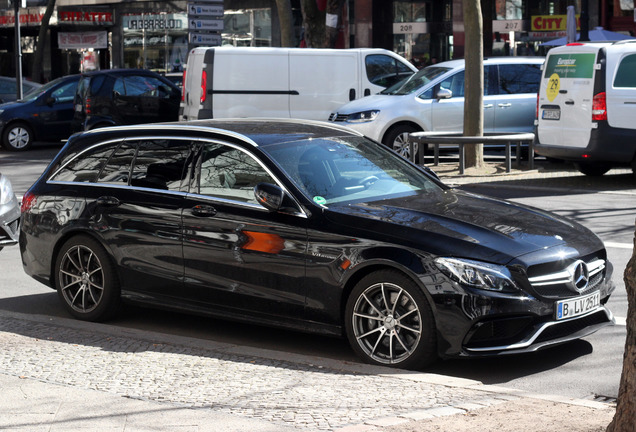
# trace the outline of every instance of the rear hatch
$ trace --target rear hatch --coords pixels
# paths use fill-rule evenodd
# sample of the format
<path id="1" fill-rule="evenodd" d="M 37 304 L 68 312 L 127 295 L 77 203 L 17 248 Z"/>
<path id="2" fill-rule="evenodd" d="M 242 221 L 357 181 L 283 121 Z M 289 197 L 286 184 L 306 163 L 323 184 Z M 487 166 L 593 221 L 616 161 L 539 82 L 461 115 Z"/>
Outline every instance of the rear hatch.
<path id="1" fill-rule="evenodd" d="M 541 81 L 538 105 L 538 140 L 541 145 L 552 145 L 561 147 L 584 148 L 589 144 L 592 129 L 594 125 L 592 117 L 595 82 L 600 68 L 599 59 L 599 54 L 603 45 L 597 44 L 577 44 L 552 49 L 548 55 L 545 63 Z"/>

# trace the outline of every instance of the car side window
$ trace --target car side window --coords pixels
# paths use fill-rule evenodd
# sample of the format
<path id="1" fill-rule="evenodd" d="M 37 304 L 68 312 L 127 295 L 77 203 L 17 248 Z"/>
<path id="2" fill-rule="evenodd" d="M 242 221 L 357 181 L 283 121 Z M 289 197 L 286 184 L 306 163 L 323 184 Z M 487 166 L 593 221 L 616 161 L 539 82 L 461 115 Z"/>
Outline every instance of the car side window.
<path id="1" fill-rule="evenodd" d="M 617 69 L 616 75 L 614 81 L 614 87 L 629 88 L 636 88 L 636 54 L 632 54 L 624 57 L 621 61 Z"/>
<path id="2" fill-rule="evenodd" d="M 400 80 L 411 75 L 413 72 L 404 64 L 389 56 L 381 54 L 366 55 L 365 62 L 367 77 L 370 82 L 379 86 L 388 87 Z"/>
<path id="3" fill-rule="evenodd" d="M 210 143 L 205 146 L 201 155 L 199 171 L 199 194 L 246 203 L 257 204 L 254 194 L 254 187 L 260 183 L 269 183 L 276 184 L 276 182 L 252 156 L 243 151 L 230 146 L 216 143 Z"/>
<path id="4" fill-rule="evenodd" d="M 191 159 L 192 146 L 190 141 L 185 140 L 153 139 L 137 142 L 138 149 L 131 172 L 130 184 L 133 186 L 174 191 L 187 191 L 187 180 L 188 170 Z"/>
<path id="5" fill-rule="evenodd" d="M 464 97 L 464 81 L 465 75 L 464 71 L 461 71 L 445 79 L 438 85 L 440 88 L 450 90 L 453 98 L 458 97 Z"/>
<path id="6" fill-rule="evenodd" d="M 73 182 L 95 182 L 110 156 L 120 143 L 113 143 L 108 145 L 95 148 L 87 151 L 77 156 L 69 162 L 64 164 L 61 169 L 51 177 L 50 181 Z"/>
<path id="7" fill-rule="evenodd" d="M 125 86 L 125 93 L 120 93 L 129 96 L 160 98 L 169 98 L 172 93 L 172 88 L 157 78 L 146 76 L 132 75 L 130 76 L 125 76 L 123 79 Z"/>
<path id="8" fill-rule="evenodd" d="M 74 97 L 77 85 L 77 82 L 72 82 L 65 84 L 60 87 L 51 93 L 51 97 L 55 98 L 56 103 L 60 103 L 71 102 Z"/>
<path id="9" fill-rule="evenodd" d="M 513 94 L 538 93 L 541 77 L 541 72 L 540 65 L 536 64 L 504 64 L 499 66 L 499 94 Z"/>
<path id="10" fill-rule="evenodd" d="M 136 147 L 129 144 L 124 143 L 114 152 L 103 167 L 98 177 L 97 181 L 101 183 L 118 184 L 118 185 L 127 186 L 129 182 L 131 168 L 136 152 Z"/>

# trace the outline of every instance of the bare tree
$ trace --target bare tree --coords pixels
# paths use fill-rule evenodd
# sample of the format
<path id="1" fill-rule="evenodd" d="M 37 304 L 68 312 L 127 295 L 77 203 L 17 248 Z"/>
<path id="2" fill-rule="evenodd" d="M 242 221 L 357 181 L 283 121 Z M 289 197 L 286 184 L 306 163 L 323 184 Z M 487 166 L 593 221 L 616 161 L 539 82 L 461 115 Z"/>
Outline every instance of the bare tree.
<path id="1" fill-rule="evenodd" d="M 57 0 L 48 0 L 45 12 L 42 19 L 38 35 L 33 58 L 31 79 L 36 82 L 41 82 L 43 78 L 43 60 L 45 43 L 47 42 L 48 38 L 49 23 Z"/>
<path id="2" fill-rule="evenodd" d="M 483 56 L 483 33 L 481 7 L 480 0 L 462 0 L 465 31 L 465 90 L 464 113 L 464 128 L 463 132 L 465 136 L 483 136 L 483 87 L 484 79 Z M 483 144 L 466 146 L 466 167 L 480 167 L 484 166 L 483 153 Z"/>
<path id="3" fill-rule="evenodd" d="M 290 0 L 276 0 L 277 7 L 280 26 L 281 38 L 281 47 L 292 47 L 294 44 L 293 32 L 293 28 L 292 9 Z"/>
<path id="4" fill-rule="evenodd" d="M 636 432 L 636 386 L 636 232 L 635 232 L 633 253 L 624 273 L 624 280 L 627 293 L 628 305 L 627 322 L 626 320 L 627 333 L 621 378 L 616 413 L 613 420 L 605 431 L 608 432 Z"/>
<path id="5" fill-rule="evenodd" d="M 323 48 L 326 46 L 325 27 L 325 12 L 321 12 L 318 8 L 315 0 L 301 0 L 301 6 L 303 19 L 304 33 L 304 38 L 308 48 Z"/>

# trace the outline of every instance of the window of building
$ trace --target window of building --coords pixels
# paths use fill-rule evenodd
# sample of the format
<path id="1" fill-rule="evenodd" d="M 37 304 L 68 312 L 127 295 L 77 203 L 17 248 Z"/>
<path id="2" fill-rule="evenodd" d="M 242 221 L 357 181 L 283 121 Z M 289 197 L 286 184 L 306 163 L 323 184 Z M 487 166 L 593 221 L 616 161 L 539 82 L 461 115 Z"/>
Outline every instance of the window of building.
<path id="1" fill-rule="evenodd" d="M 263 46 L 271 46 L 272 42 L 272 33 L 271 29 L 272 25 L 271 8 L 265 8 L 261 9 L 224 10 L 224 27 L 222 35 L 222 41 L 223 45 L 260 47 Z"/>

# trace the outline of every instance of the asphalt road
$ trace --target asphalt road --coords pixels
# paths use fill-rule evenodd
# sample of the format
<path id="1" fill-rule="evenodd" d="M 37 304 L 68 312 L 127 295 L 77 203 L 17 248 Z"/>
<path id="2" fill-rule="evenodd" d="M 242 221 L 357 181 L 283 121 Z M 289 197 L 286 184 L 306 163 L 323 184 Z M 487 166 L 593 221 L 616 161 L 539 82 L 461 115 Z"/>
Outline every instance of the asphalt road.
<path id="1" fill-rule="evenodd" d="M 625 336 L 626 296 L 622 275 L 630 255 L 636 210 L 636 184 L 623 185 L 620 191 L 607 190 L 600 192 L 585 193 L 547 184 L 543 187 L 496 188 L 473 185 L 465 187 L 474 192 L 492 195 L 553 211 L 573 218 L 590 228 L 607 243 L 609 257 L 615 267 L 614 278 L 617 288 L 608 305 L 617 318 L 618 325 L 605 329 L 580 341 L 531 354 L 487 359 L 451 360 L 437 363 L 428 371 L 456 377 L 475 379 L 487 383 L 540 393 L 555 394 L 576 398 L 615 398 L 618 392 Z M 211 319 L 130 307 L 122 315 L 110 324 L 119 328 L 141 329 L 295 353 L 307 354 L 357 362 L 346 341 Z M 67 316 L 59 303 L 55 292 L 32 280 L 23 273 L 17 246 L 0 251 L 0 309 L 52 316 Z M 11 179 L 17 195 L 21 196 L 38 176 L 59 146 L 38 146 L 34 151 L 18 154 L 0 151 L 0 170 Z"/>

